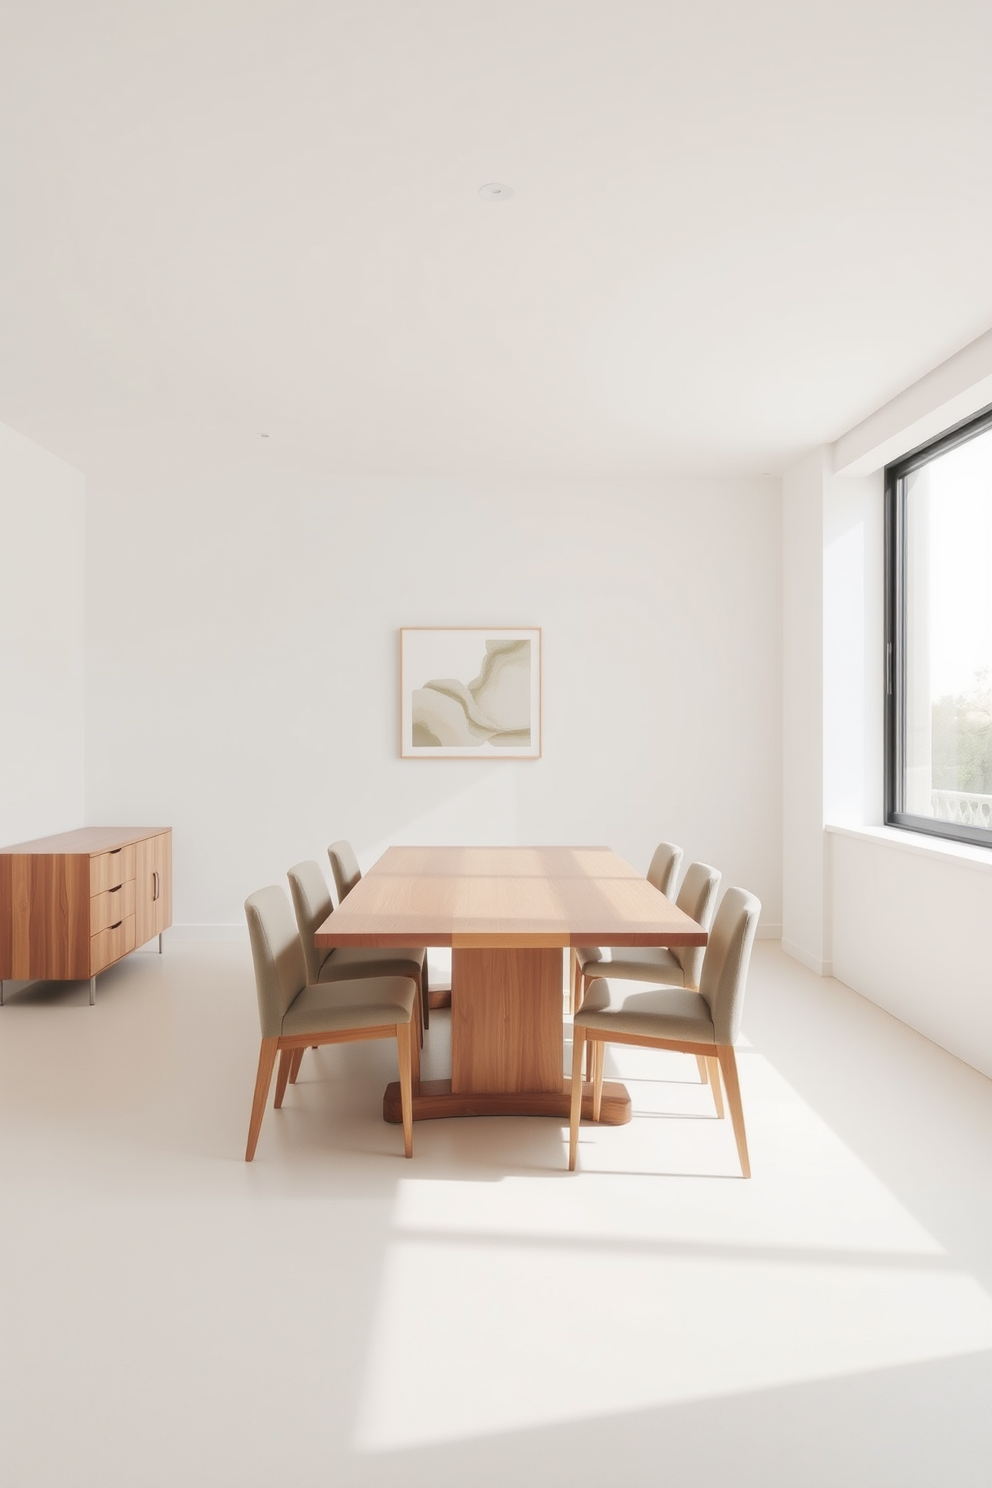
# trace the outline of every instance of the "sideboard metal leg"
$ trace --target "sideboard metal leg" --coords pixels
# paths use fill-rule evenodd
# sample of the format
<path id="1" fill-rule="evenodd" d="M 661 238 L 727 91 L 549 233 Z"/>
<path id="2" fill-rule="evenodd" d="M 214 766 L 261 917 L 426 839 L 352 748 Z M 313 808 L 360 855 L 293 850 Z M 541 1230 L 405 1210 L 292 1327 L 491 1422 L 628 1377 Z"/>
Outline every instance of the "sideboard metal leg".
<path id="1" fill-rule="evenodd" d="M 161 956 L 163 948 L 163 937 L 162 932 L 159 932 L 158 937 L 158 952 Z"/>
<path id="2" fill-rule="evenodd" d="M 95 1005 L 96 999 L 96 977 L 92 976 L 90 979 L 89 996 L 90 1005 Z"/>
<path id="3" fill-rule="evenodd" d="M 4 1006 L 4 998 L 3 994 L 4 990 L 4 984 L 3 980 L 0 980 L 0 1006 Z"/>

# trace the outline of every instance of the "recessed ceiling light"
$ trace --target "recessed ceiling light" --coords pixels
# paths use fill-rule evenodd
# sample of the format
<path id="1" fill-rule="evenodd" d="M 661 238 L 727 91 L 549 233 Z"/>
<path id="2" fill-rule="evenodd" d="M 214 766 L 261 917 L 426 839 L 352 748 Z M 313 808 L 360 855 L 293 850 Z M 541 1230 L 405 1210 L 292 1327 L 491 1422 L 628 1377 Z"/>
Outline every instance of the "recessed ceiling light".
<path id="1" fill-rule="evenodd" d="M 508 185 L 497 182 L 490 182 L 480 187 L 478 195 L 491 202 L 497 202 L 511 199 L 514 195 L 513 189 Z"/>
<path id="2" fill-rule="evenodd" d="M 260 439 L 269 439 L 270 435 L 266 432 L 259 432 L 256 436 Z"/>

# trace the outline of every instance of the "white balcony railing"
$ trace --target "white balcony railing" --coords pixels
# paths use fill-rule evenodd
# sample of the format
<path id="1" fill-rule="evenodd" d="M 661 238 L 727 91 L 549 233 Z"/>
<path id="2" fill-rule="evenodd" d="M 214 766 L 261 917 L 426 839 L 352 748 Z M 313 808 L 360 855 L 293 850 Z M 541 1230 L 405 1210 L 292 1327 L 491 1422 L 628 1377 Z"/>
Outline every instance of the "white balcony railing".
<path id="1" fill-rule="evenodd" d="M 992 829 L 992 795 L 987 795 L 934 789 L 931 793 L 932 814 L 935 819 L 962 825 L 975 826 Z"/>

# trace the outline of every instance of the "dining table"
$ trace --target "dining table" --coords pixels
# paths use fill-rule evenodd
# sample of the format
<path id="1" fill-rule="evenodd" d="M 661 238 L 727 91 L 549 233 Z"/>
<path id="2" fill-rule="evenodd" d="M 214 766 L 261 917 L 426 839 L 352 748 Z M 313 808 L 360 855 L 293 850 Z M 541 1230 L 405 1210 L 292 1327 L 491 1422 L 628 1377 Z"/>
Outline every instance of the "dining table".
<path id="1" fill-rule="evenodd" d="M 564 1073 L 566 955 L 572 947 L 704 946 L 707 932 L 656 889 L 639 872 L 607 847 L 538 846 L 534 847 L 389 847 L 314 933 L 317 948 L 417 946 L 451 948 L 451 1078 L 419 1081 L 413 1089 L 414 1120 L 488 1115 L 570 1116 L 570 1080 Z M 620 1125 L 630 1120 L 631 1098 L 622 1083 L 606 1081 L 600 1121 Z M 398 1081 L 386 1088 L 382 1111 L 387 1122 L 401 1121 Z M 591 1116 L 592 1085 L 583 1094 L 583 1116 Z"/>

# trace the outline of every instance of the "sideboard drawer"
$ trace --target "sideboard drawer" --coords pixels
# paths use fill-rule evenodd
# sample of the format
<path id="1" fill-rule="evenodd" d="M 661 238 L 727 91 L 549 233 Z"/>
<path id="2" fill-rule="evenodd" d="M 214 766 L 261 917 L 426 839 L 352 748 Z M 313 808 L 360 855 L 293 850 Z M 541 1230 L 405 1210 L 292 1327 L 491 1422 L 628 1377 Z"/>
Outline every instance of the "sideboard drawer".
<path id="1" fill-rule="evenodd" d="M 107 927 L 90 938 L 90 975 L 93 976 L 135 948 L 135 918 L 133 913 L 120 922 Z"/>
<path id="2" fill-rule="evenodd" d="M 93 856 L 90 860 L 90 894 L 96 895 L 120 886 L 127 881 L 135 878 L 136 856 L 134 844 L 129 844 L 114 851 Z"/>
<path id="3" fill-rule="evenodd" d="M 121 886 L 93 896 L 90 901 L 90 937 L 135 914 L 135 882 L 132 878 Z"/>

